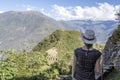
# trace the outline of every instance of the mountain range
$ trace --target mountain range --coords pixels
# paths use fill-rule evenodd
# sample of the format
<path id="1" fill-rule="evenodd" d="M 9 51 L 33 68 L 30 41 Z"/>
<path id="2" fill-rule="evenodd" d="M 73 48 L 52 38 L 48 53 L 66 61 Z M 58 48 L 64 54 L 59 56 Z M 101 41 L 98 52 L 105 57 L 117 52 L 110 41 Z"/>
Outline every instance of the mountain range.
<path id="1" fill-rule="evenodd" d="M 40 12 L 36 11 L 27 11 L 19 12 L 13 11 L 9 11 L 7 12 L 1 13 L 0 16 L 0 50 L 7 50 L 13 48 L 17 50 L 33 50 L 31 49 L 35 46 L 47 36 L 54 32 L 55 31 L 59 29 L 65 30 L 77 30 L 81 32 L 83 32 L 87 29 L 91 29 L 95 30 L 97 38 L 98 38 L 98 43 L 105 43 L 107 39 L 117 27 L 117 25 L 116 21 L 100 21 L 82 20 L 76 20 L 62 21 L 64 20 L 58 21 L 49 17 L 45 15 Z"/>

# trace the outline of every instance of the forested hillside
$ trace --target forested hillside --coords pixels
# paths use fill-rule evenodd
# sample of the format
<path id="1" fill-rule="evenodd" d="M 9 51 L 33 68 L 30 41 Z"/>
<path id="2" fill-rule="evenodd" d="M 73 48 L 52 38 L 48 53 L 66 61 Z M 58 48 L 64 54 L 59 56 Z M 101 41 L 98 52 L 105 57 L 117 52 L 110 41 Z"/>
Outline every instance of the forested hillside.
<path id="1" fill-rule="evenodd" d="M 62 55 L 66 55 L 66 53 L 71 53 L 72 54 L 75 48 L 79 47 L 83 45 L 83 43 L 80 36 L 81 34 L 81 33 L 77 31 L 72 31 L 62 30 L 58 30 L 54 32 L 52 32 L 54 33 L 44 39 L 42 42 L 38 43 L 38 45 L 32 50 L 35 51 L 40 51 L 44 52 L 53 47 L 56 47 L 58 51 L 58 54 L 64 56 Z"/>

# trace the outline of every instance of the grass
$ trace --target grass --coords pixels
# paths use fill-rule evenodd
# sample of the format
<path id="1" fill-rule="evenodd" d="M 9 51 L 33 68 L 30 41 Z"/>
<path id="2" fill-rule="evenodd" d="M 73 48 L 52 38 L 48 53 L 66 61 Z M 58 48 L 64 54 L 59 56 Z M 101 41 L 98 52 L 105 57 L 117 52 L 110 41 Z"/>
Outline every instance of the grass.
<path id="1" fill-rule="evenodd" d="M 105 80 L 120 80 L 120 70 L 116 70 L 116 68 L 112 73 L 111 72 Z"/>

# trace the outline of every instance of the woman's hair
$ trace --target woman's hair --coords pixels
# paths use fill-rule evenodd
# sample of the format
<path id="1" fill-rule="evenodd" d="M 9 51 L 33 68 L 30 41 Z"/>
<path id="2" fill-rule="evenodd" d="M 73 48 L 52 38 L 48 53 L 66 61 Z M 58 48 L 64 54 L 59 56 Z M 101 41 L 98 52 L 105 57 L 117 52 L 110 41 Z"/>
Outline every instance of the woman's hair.
<path id="1" fill-rule="evenodd" d="M 86 53 L 86 57 L 87 56 L 90 48 L 92 48 L 93 44 L 89 44 L 85 43 L 86 46 L 88 50 Z"/>
<path id="2" fill-rule="evenodd" d="M 93 46 L 93 44 L 89 44 L 85 43 L 86 46 L 88 50 Z"/>

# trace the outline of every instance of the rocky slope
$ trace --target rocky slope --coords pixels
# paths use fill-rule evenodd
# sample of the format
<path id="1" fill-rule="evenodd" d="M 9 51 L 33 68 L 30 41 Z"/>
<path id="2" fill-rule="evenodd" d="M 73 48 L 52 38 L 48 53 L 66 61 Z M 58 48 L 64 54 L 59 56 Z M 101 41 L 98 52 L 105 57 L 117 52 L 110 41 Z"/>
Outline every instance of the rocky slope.
<path id="1" fill-rule="evenodd" d="M 112 36 L 110 37 L 109 38 L 105 46 L 104 52 L 105 56 L 105 60 L 104 64 L 107 65 L 114 65 L 115 67 L 120 66 L 120 24 L 117 29 L 113 32 Z"/>

